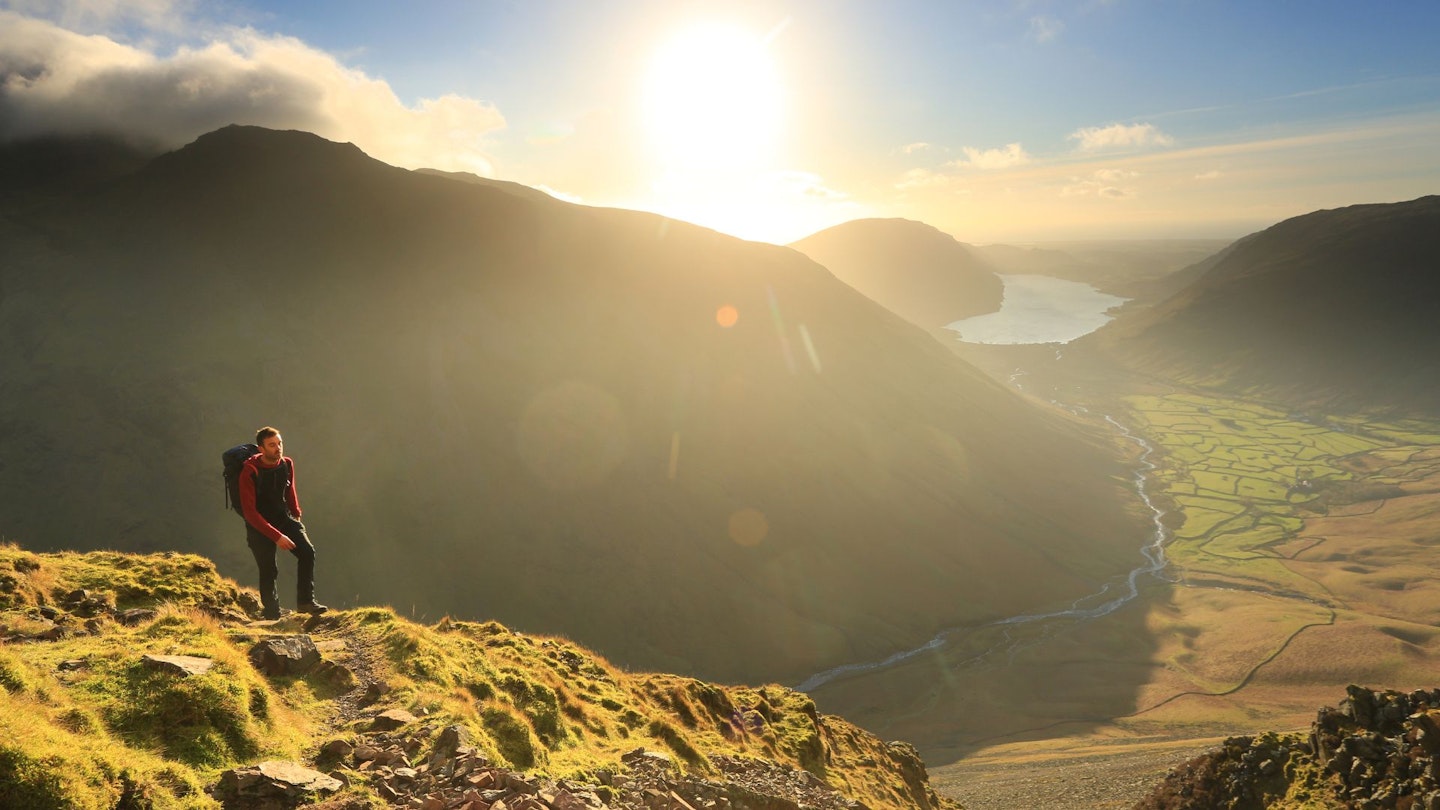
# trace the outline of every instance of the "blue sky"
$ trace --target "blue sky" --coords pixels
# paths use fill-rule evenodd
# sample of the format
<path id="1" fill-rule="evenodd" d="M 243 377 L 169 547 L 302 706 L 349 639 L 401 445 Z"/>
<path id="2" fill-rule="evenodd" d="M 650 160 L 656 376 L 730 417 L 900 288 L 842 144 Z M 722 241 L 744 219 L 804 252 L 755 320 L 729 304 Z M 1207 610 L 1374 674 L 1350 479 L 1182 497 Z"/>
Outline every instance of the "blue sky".
<path id="1" fill-rule="evenodd" d="M 926 221 L 968 242 L 1093 238 L 1234 237 L 1317 208 L 1408 199 L 1440 190 L 1440 3 L 1097 1 L 946 2 L 839 0 L 724 2 L 633 0 L 466 2 L 185 2 L 181 0 L 0 1 L 0 67 L 7 75 L 0 138 L 71 128 L 112 126 L 176 146 L 229 121 L 309 129 L 398 165 L 460 169 L 534 185 L 579 202 L 654 210 L 747 237 L 783 243 L 856 216 L 900 216 Z"/>

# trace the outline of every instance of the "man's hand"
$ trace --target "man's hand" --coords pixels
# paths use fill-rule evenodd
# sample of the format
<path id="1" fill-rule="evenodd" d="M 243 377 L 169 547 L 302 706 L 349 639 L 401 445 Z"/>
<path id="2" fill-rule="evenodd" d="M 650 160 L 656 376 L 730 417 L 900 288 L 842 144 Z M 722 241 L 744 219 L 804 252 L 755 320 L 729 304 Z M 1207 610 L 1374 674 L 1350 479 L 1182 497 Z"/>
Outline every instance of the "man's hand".
<path id="1" fill-rule="evenodd" d="M 289 551 L 294 549 L 296 545 L 289 537 L 282 534 L 277 542 L 276 541 L 277 546 L 283 550 Z"/>

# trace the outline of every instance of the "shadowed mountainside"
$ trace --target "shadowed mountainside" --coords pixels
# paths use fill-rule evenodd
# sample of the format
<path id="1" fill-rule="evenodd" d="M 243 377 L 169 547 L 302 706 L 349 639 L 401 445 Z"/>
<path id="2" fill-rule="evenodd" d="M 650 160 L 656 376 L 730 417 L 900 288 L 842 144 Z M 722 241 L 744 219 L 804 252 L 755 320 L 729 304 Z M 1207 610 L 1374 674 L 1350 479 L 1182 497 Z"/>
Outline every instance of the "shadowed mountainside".
<path id="1" fill-rule="evenodd" d="M 38 548 L 201 551 L 244 582 L 254 575 L 238 517 L 224 510 L 217 454 L 270 422 L 284 431 L 318 558 L 320 597 L 338 604 L 384 602 L 431 615 L 495 618 L 526 630 L 565 633 L 622 663 L 721 679 L 795 681 L 830 664 L 872 659 L 926 640 L 938 629 L 1072 599 L 1127 566 L 1142 533 L 1111 451 L 1060 417 L 1037 410 L 793 250 L 746 242 L 656 215 L 576 206 L 536 194 L 398 169 L 308 134 L 229 126 L 82 197 L 8 205 L 0 226 L 0 532 Z"/>
<path id="2" fill-rule="evenodd" d="M 996 311 L 1000 308 L 1004 286 L 992 268 L 978 255 L 975 249 L 924 223 L 902 219 L 866 219 L 847 222 L 819 232 L 789 245 L 829 269 L 835 276 L 902 317 L 934 332 L 959 319 Z"/>
<path id="3" fill-rule="evenodd" d="M 1144 373 L 1223 390 L 1274 397 L 1296 406 L 1329 405 L 1338 407 L 1411 408 L 1433 412 L 1440 399 L 1440 330 L 1433 305 L 1440 296 L 1440 197 L 1430 196 L 1407 202 L 1356 206 L 1316 212 L 1285 221 L 1246 238 L 1202 264 L 1209 267 L 1192 285 L 1150 310 L 1123 316 L 1075 344 L 1075 354 L 1100 353 Z"/>

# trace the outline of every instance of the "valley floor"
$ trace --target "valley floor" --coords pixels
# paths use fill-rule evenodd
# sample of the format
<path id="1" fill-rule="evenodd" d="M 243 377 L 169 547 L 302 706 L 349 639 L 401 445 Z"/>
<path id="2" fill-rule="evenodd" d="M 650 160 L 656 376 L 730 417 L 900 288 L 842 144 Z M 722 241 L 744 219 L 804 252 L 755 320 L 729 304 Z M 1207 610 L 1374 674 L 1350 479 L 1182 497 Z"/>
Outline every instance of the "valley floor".
<path id="1" fill-rule="evenodd" d="M 830 682 L 813 692 L 824 710 L 842 714 L 884 736 L 910 739 L 920 746 L 941 791 L 972 807 L 1126 807 L 1170 769 L 1229 735 L 1306 729 L 1320 707 L 1336 705 L 1348 684 L 1403 690 L 1440 686 L 1440 584 L 1432 574 L 1440 564 L 1440 423 L 1322 412 L 1290 413 L 1266 405 L 1169 389 L 1137 390 L 1102 398 L 1055 386 L 1039 397 L 1087 407 L 1087 419 L 1108 413 L 1155 447 L 1145 491 L 1164 513 L 1166 567 L 1142 578 L 1139 596 L 1101 617 L 1063 608 L 1043 621 L 1001 622 L 953 631 L 941 646 L 893 666 Z M 1041 388 L 1036 377 L 1011 376 L 1033 394 Z M 1135 746 L 1116 743 L 1127 738 L 1165 741 Z"/>

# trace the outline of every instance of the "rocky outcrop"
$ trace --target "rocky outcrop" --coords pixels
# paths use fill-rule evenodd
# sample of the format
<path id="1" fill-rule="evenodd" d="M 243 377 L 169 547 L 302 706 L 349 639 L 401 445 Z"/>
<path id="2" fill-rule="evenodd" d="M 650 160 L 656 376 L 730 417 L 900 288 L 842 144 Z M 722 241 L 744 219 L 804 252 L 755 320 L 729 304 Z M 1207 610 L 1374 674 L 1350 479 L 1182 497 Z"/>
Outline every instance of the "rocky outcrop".
<path id="1" fill-rule="evenodd" d="M 183 677 L 188 677 L 206 674 L 210 670 L 214 663 L 212 659 L 193 656 L 175 655 L 161 655 L 147 654 L 142 657 L 142 663 L 145 668 Z"/>
<path id="2" fill-rule="evenodd" d="M 212 795 L 227 810 L 287 810 L 322 799 L 339 791 L 343 785 L 338 780 L 292 762 L 271 761 L 252 766 L 225 771 Z"/>
<path id="3" fill-rule="evenodd" d="M 668 753 L 640 748 L 623 755 L 620 770 L 597 770 L 592 781 L 552 779 L 498 767 L 469 743 L 467 732 L 457 725 L 435 730 L 418 719 L 392 730 L 379 730 L 384 721 L 356 739 L 335 739 L 321 747 L 316 763 L 342 784 L 367 786 L 389 805 L 432 809 L 463 808 L 470 810 L 722 810 L 864 810 L 864 805 L 844 796 L 812 773 L 753 758 L 717 755 L 709 757 L 710 774 L 684 773 Z M 396 714 L 393 710 L 375 718 Z"/>
<path id="4" fill-rule="evenodd" d="M 256 643 L 249 651 L 250 661 L 258 670 L 271 677 L 304 674 L 321 661 L 321 655 L 313 640 L 307 634 L 293 636 L 278 636 L 264 639 Z"/>
<path id="5" fill-rule="evenodd" d="M 1173 770 L 1151 795 L 1136 805 L 1136 810 L 1199 810 L 1206 808 L 1328 807 L 1364 810 L 1440 810 L 1440 689 L 1409 692 L 1377 691 L 1351 685 L 1339 707 L 1321 709 L 1308 736 L 1267 734 L 1256 737 L 1233 737 L 1222 746 Z"/>

